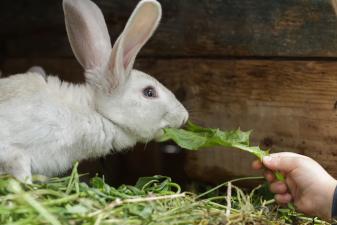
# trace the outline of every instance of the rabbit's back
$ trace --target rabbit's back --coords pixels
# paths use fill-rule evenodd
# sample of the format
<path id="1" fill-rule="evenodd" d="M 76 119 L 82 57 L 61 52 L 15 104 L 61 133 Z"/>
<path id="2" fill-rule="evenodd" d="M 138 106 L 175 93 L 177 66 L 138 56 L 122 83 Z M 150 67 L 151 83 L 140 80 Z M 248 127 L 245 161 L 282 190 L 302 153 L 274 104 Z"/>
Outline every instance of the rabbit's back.
<path id="1" fill-rule="evenodd" d="M 24 73 L 26 74 L 21 74 L 13 75 L 9 77 L 0 79 L 0 104 L 7 101 L 11 100 L 11 99 L 20 97 L 21 98 L 25 98 L 30 96 L 38 91 L 39 91 L 43 90 L 46 86 L 46 82 L 44 78 L 41 74 L 35 73 Z"/>
<path id="2" fill-rule="evenodd" d="M 90 89 L 84 85 L 74 85 L 66 82 L 62 82 L 56 77 L 48 76 L 46 80 L 41 75 L 28 73 L 13 76 L 9 78 L 0 79 L 0 151 L 2 146 L 14 146 L 22 151 L 25 156 L 30 158 L 32 171 L 39 174 L 52 175 L 62 172 L 69 168 L 75 160 L 81 160 L 90 157 L 100 156 L 108 153 L 112 145 L 98 139 L 106 139 L 105 133 L 102 133 L 102 117 L 95 112 L 92 106 L 92 98 Z"/>

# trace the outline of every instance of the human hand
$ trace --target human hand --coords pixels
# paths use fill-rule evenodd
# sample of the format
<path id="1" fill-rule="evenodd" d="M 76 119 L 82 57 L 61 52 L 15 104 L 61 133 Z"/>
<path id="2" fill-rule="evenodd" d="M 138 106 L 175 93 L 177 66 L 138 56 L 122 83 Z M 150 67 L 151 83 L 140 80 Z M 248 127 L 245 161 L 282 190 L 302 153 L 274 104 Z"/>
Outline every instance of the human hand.
<path id="1" fill-rule="evenodd" d="M 293 202 L 296 208 L 300 211 L 308 215 L 314 216 L 318 216 L 323 219 L 327 220 L 331 220 L 331 211 L 334 192 L 337 184 L 337 181 L 326 172 L 320 164 L 308 157 L 294 153 L 286 152 L 276 153 L 264 158 L 262 163 L 259 161 L 254 161 L 252 165 L 253 169 L 260 169 L 264 166 L 266 168 L 265 177 L 270 184 L 270 191 L 274 193 L 276 201 L 280 204 L 286 204 L 290 202 Z M 285 181 L 277 181 L 273 172 L 278 171 L 285 175 Z"/>

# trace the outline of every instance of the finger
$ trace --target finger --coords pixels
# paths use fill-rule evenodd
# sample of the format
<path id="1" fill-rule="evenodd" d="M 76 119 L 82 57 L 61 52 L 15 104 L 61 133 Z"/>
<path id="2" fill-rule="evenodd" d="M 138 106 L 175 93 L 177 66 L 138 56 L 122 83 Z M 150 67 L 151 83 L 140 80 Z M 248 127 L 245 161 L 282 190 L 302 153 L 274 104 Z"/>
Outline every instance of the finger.
<path id="1" fill-rule="evenodd" d="M 285 173 L 289 173 L 298 167 L 299 167 L 301 162 L 303 162 L 304 157 L 294 153 L 286 153 L 284 154 L 278 153 L 263 158 L 263 164 L 269 169 L 275 171 L 280 171 Z"/>
<path id="2" fill-rule="evenodd" d="M 270 154 L 270 156 L 275 157 L 300 157 L 302 158 L 306 157 L 306 156 L 292 152 L 277 152 L 279 153 L 274 153 Z"/>
<path id="3" fill-rule="evenodd" d="M 276 202 L 280 204 L 287 204 L 291 202 L 292 198 L 292 196 L 288 193 L 284 193 L 286 194 L 276 194 L 275 197 Z"/>
<path id="4" fill-rule="evenodd" d="M 291 176 L 288 176 L 286 179 L 286 183 L 288 187 L 288 189 L 290 193 L 295 195 L 295 194 L 297 190 L 297 182 L 293 180 Z"/>
<path id="5" fill-rule="evenodd" d="M 264 176 L 269 183 L 271 183 L 275 181 L 275 174 L 274 176 L 273 172 L 269 171 L 265 171 Z"/>
<path id="6" fill-rule="evenodd" d="M 285 183 L 284 182 L 280 182 L 279 181 L 271 183 L 269 188 L 272 193 L 280 194 L 284 194 L 288 192 L 288 189 Z"/>
<path id="7" fill-rule="evenodd" d="M 262 168 L 263 166 L 261 161 L 260 160 L 256 160 L 252 162 L 252 168 L 256 170 L 258 170 Z"/>

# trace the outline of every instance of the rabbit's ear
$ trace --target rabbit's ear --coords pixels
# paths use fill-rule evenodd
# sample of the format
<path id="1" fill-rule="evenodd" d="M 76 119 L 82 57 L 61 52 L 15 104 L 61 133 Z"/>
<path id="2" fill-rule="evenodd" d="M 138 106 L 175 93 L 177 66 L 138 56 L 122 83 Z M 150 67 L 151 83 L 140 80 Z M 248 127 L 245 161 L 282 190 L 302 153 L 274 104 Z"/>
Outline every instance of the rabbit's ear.
<path id="1" fill-rule="evenodd" d="M 134 62 L 137 55 L 140 50 L 149 39 L 153 33 L 156 29 L 161 18 L 161 5 L 155 0 L 141 0 L 133 12 L 126 25 L 122 33 L 119 37 L 114 45 L 109 63 L 109 68 L 117 78 L 119 80 L 125 80 L 130 73 L 133 67 Z"/>
<path id="2" fill-rule="evenodd" d="M 37 73 L 43 76 L 44 77 L 46 77 L 46 73 L 44 69 L 42 67 L 38 66 L 32 66 L 34 67 L 30 67 L 27 71 L 28 72 Z"/>
<path id="3" fill-rule="evenodd" d="M 88 70 L 97 68 L 106 65 L 111 53 L 111 44 L 109 35 L 105 21 L 102 12 L 94 3 L 89 0 L 63 0 L 63 7 L 64 11 L 66 28 L 69 40 L 73 51 L 77 59 L 84 69 Z"/>

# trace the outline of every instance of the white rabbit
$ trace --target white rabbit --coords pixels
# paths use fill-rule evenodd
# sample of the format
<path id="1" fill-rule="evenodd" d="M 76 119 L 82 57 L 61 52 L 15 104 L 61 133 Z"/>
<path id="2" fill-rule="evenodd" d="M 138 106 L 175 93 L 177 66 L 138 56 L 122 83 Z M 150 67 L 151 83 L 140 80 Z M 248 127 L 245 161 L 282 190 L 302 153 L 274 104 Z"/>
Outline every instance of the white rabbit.
<path id="1" fill-rule="evenodd" d="M 73 52 L 85 71 L 86 84 L 76 85 L 60 81 L 57 77 L 51 76 L 44 77 L 38 72 L 30 72 L 0 79 L 0 173 L 9 173 L 22 180 L 29 182 L 32 174 L 42 174 L 48 176 L 57 175 L 69 169 L 75 161 L 95 157 L 104 156 L 112 150 L 117 151 L 134 146 L 136 142 L 147 142 L 161 135 L 165 127 L 178 127 L 185 123 L 188 117 L 188 113 L 174 95 L 154 78 L 142 72 L 132 69 L 137 53 L 152 35 L 158 24 L 161 17 L 161 6 L 156 0 L 146 0 L 140 1 L 127 23 L 126 27 L 112 48 L 107 28 L 101 11 L 94 3 L 88 0 L 64 0 L 63 5 L 67 32 Z"/>

